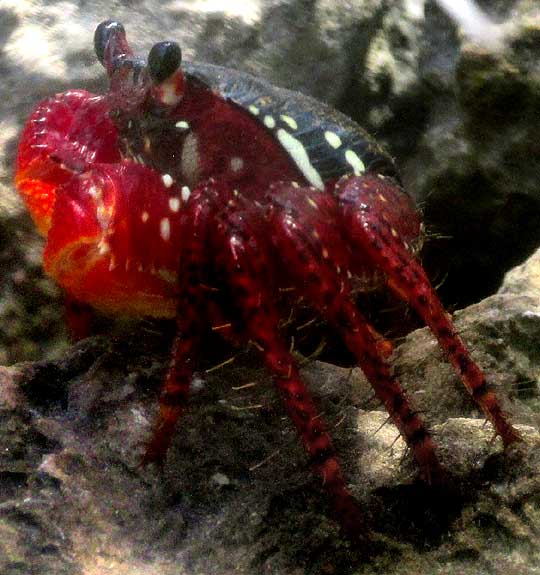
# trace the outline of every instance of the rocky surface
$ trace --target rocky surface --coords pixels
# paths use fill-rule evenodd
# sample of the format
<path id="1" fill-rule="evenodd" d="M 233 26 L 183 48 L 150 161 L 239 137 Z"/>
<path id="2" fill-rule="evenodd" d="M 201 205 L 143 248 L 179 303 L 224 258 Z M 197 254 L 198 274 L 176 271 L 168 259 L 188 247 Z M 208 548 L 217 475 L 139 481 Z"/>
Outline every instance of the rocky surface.
<path id="1" fill-rule="evenodd" d="M 71 348 L 61 360 L 13 366 L 0 371 L 0 572 L 4 574 L 188 574 L 205 573 L 236 574 L 370 574 L 374 573 L 517 574 L 535 573 L 540 567 L 537 539 L 540 526 L 540 481 L 539 388 L 540 286 L 537 282 L 540 251 L 525 266 L 510 273 L 500 293 L 456 314 L 457 325 L 523 436 L 524 442 L 504 453 L 490 426 L 485 424 L 426 329 L 411 333 L 395 352 L 395 369 L 432 428 L 448 475 L 444 487 L 430 487 L 417 480 L 417 472 L 395 430 L 371 396 L 361 372 L 314 361 L 304 365 L 303 375 L 316 395 L 330 427 L 352 489 L 362 505 L 375 542 L 369 549 L 355 547 L 341 537 L 316 478 L 311 475 L 295 434 L 254 354 L 244 352 L 232 366 L 197 377 L 189 412 L 183 418 L 163 469 L 139 466 L 156 411 L 158 390 L 167 362 L 168 338 L 144 324 L 130 338 L 90 338 Z"/>

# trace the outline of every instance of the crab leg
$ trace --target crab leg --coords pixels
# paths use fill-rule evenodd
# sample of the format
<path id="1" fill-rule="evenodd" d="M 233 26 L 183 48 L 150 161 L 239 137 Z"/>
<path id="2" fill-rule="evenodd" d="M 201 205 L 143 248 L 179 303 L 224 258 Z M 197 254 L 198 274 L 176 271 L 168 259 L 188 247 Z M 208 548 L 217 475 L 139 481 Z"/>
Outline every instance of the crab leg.
<path id="1" fill-rule="evenodd" d="M 224 200 L 220 197 L 216 202 L 220 204 L 226 203 L 227 208 L 220 210 L 213 223 L 213 248 L 215 269 L 224 274 L 231 297 L 227 307 L 228 314 L 238 318 L 238 328 L 246 338 L 252 341 L 260 351 L 282 397 L 288 414 L 297 430 L 315 469 L 322 476 L 324 488 L 332 498 L 335 514 L 346 533 L 353 538 L 361 537 L 365 533 L 361 511 L 345 483 L 326 425 L 301 378 L 295 361 L 279 332 L 279 316 L 274 304 L 276 297 L 271 288 L 272 282 L 268 271 L 269 253 L 264 234 L 254 234 L 242 212 L 235 211 L 241 198 Z"/>
<path id="2" fill-rule="evenodd" d="M 406 395 L 399 382 L 392 374 L 387 358 L 391 352 L 391 344 L 375 331 L 357 309 L 352 299 L 348 276 L 351 256 L 339 232 L 337 202 L 332 196 L 310 189 L 296 189 L 285 183 L 274 188 L 270 219 L 273 231 L 273 241 L 286 266 L 292 273 L 292 280 L 297 290 L 309 300 L 341 334 L 347 346 L 354 355 L 376 393 L 410 447 L 426 481 L 438 481 L 442 476 L 442 470 L 436 455 L 432 438 L 418 413 L 413 410 Z"/>
<path id="3" fill-rule="evenodd" d="M 400 222 L 396 220 L 393 203 L 403 201 L 404 193 L 389 181 L 378 176 L 368 175 L 360 178 L 342 179 L 335 188 L 343 213 L 343 229 L 347 231 L 352 246 L 366 255 L 373 266 L 386 274 L 389 287 L 415 310 L 434 333 L 452 365 L 460 375 L 464 385 L 476 403 L 492 423 L 506 446 L 521 439 L 506 417 L 493 390 L 488 385 L 484 374 L 473 360 L 431 285 L 423 269 L 404 243 L 400 233 Z"/>
<path id="4" fill-rule="evenodd" d="M 67 328 L 69 337 L 71 342 L 77 342 L 91 335 L 92 331 L 92 323 L 94 316 L 93 309 L 87 304 L 74 298 L 67 293 L 64 298 L 65 314 Z"/>
<path id="5" fill-rule="evenodd" d="M 208 315 L 205 311 L 205 295 L 202 288 L 204 264 L 208 261 L 205 252 L 206 225 L 208 218 L 208 206 L 192 203 L 192 207 L 178 225 L 182 228 L 183 241 L 180 246 L 178 262 L 180 271 L 178 290 L 177 333 L 174 340 L 171 360 L 161 392 L 158 418 L 153 435 L 147 446 L 143 460 L 144 464 L 153 462 L 162 463 L 169 448 L 177 421 L 185 409 L 187 404 L 194 370 L 195 359 L 198 353 Z"/>

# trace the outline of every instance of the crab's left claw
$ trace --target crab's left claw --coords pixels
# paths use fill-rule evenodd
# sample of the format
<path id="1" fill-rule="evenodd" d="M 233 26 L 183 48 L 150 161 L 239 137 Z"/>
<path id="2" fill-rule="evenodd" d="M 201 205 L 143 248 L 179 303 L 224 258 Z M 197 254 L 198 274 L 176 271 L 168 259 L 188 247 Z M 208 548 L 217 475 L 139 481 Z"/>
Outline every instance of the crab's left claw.
<path id="1" fill-rule="evenodd" d="M 109 117 L 109 108 L 104 99 L 84 90 L 71 90 L 42 101 L 34 110 L 25 126 L 20 141 L 17 158 L 15 182 L 18 189 L 24 199 L 38 229 L 43 235 L 47 234 L 58 188 L 76 174 L 84 172 L 95 162 L 112 163 L 120 160 L 117 129 Z"/>

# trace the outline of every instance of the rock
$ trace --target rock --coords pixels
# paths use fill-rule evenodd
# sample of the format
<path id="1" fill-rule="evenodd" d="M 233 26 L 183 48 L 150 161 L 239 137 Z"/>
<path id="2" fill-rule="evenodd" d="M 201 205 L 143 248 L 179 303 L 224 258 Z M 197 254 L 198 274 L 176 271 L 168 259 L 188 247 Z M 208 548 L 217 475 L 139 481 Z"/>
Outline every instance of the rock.
<path id="1" fill-rule="evenodd" d="M 418 473 L 397 432 L 371 397 L 371 390 L 359 371 L 316 361 L 306 363 L 302 372 L 327 418 L 351 488 L 363 507 L 375 541 L 370 555 L 341 538 L 317 479 L 311 474 L 295 433 L 255 355 L 243 353 L 233 365 L 208 374 L 200 371 L 189 409 L 181 421 L 163 470 L 139 465 L 156 413 L 159 386 L 168 362 L 169 338 L 143 325 L 124 338 L 89 338 L 70 349 L 61 360 L 14 366 L 0 370 L 0 527 L 1 537 L 0 573 L 55 573 L 272 573 L 415 574 L 532 573 L 539 563 L 537 533 L 540 526 L 540 448 L 538 396 L 540 309 L 538 274 L 538 252 L 520 269 L 510 271 L 499 293 L 456 314 L 456 324 L 502 400 L 525 441 L 504 452 L 490 425 L 486 425 L 426 329 L 411 333 L 395 351 L 395 370 L 432 428 L 447 475 L 444 486 L 428 486 L 417 479 Z"/>

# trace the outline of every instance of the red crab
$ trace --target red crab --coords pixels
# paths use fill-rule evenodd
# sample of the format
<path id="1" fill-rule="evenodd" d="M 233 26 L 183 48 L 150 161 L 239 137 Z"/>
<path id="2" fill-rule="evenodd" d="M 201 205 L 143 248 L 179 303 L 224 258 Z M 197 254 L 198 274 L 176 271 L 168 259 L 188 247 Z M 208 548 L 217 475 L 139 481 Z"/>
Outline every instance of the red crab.
<path id="1" fill-rule="evenodd" d="M 110 78 L 110 89 L 104 96 L 72 89 L 39 103 L 26 124 L 19 147 L 16 182 L 38 228 L 47 239 L 44 255 L 45 270 L 64 288 L 69 297 L 107 312 L 175 318 L 178 330 L 161 396 L 158 423 L 145 455 L 146 462 L 164 458 L 177 420 L 185 407 L 201 341 L 211 328 L 234 341 L 251 341 L 258 348 L 330 498 L 342 527 L 352 536 L 361 530 L 361 514 L 345 483 L 325 425 L 299 374 L 298 367 L 279 328 L 281 295 L 294 290 L 294 299 L 307 301 L 340 334 L 411 449 L 426 481 L 441 475 L 432 437 L 393 374 L 388 360 L 392 348 L 358 312 L 351 289 L 376 278 L 408 303 L 432 330 L 469 393 L 494 426 L 506 446 L 519 439 L 479 367 L 473 361 L 414 255 L 422 222 L 409 196 L 403 191 L 393 161 L 350 119 L 309 97 L 273 86 L 250 75 L 212 65 L 181 63 L 181 50 L 175 42 L 154 44 L 146 61 L 133 56 L 121 23 L 106 20 L 95 32 L 95 49 Z"/>

